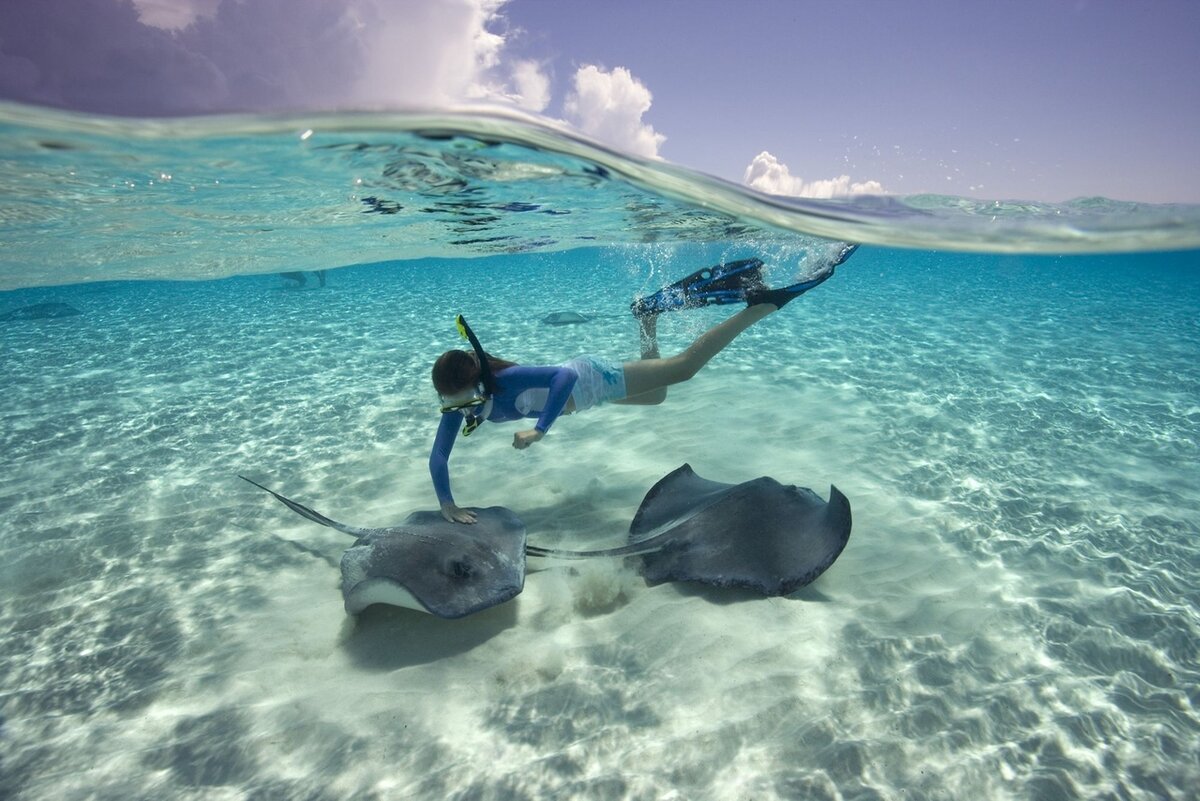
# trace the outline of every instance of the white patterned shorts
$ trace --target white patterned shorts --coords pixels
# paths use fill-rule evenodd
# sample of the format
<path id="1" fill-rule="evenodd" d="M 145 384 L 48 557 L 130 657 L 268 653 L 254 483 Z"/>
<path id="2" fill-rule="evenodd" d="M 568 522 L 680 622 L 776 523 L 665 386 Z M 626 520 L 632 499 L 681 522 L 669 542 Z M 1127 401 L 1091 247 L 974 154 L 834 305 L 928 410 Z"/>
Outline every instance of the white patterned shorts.
<path id="1" fill-rule="evenodd" d="M 585 354 L 565 362 L 562 366 L 570 368 L 577 373 L 578 379 L 572 390 L 571 397 L 575 402 L 576 412 L 610 401 L 626 398 L 626 385 L 623 364 Z"/>

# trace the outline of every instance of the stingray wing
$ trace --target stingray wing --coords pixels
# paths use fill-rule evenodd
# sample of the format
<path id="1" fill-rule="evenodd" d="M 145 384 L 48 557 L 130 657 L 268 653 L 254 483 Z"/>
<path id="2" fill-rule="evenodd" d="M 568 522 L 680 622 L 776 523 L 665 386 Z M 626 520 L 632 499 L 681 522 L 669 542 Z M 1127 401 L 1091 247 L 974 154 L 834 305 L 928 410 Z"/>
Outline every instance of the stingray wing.
<path id="1" fill-rule="evenodd" d="M 630 543 L 641 542 L 656 536 L 661 530 L 675 525 L 719 501 L 739 486 L 712 481 L 698 476 L 689 464 L 685 463 L 661 479 L 648 491 L 635 515 L 630 527 Z"/>
<path id="2" fill-rule="evenodd" d="M 658 536 L 668 539 L 670 545 L 644 557 L 644 576 L 650 581 L 693 581 L 719 586 L 749 588 L 768 596 L 787 595 L 823 574 L 843 550 L 850 535 L 851 519 L 849 501 L 833 486 L 828 504 L 807 488 L 785 485 L 765 476 L 736 486 L 717 500 Z"/>

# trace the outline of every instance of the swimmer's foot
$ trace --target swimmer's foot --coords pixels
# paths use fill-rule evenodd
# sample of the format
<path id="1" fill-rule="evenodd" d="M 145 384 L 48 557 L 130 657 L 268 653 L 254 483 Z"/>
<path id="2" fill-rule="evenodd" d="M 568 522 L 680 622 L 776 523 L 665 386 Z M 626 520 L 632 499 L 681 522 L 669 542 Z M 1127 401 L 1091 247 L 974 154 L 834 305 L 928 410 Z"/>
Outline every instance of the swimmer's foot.
<path id="1" fill-rule="evenodd" d="M 657 314 L 650 314 L 639 318 L 641 359 L 659 358 L 660 354 L 657 339 Z"/>
<path id="2" fill-rule="evenodd" d="M 717 265 L 700 270 L 650 295 L 635 299 L 631 305 L 631 310 L 635 317 L 644 318 L 667 311 L 736 303 L 746 300 L 750 291 L 766 288 L 760 273 L 764 263 L 756 257 Z"/>
<path id="3" fill-rule="evenodd" d="M 746 293 L 746 300 L 748 307 L 764 303 L 773 305 L 778 309 L 783 308 L 787 303 L 824 282 L 833 276 L 837 266 L 844 262 L 859 246 L 855 244 L 847 244 L 829 266 L 821 273 L 809 280 L 778 289 L 770 289 L 765 287 L 751 290 Z"/>

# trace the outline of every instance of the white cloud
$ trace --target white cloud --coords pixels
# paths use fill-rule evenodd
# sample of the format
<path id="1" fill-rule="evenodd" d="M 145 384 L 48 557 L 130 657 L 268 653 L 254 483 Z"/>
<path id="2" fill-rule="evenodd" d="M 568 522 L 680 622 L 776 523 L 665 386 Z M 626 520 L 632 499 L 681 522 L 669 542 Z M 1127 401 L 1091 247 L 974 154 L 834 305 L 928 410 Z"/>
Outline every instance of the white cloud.
<path id="1" fill-rule="evenodd" d="M 511 39 L 521 33 L 509 29 L 503 12 L 509 0 L 69 0 L 0 3 L 0 98 L 93 112 L 145 116 L 240 111 L 437 108 L 472 101 L 512 104 L 542 114 L 551 104 L 551 81 L 545 63 L 512 55 Z M 563 114 L 584 133 L 624 151 L 655 158 L 665 138 L 643 119 L 652 102 L 651 91 L 624 67 L 606 70 L 590 65 L 576 71 Z"/>
<path id="2" fill-rule="evenodd" d="M 372 107 L 437 106 L 472 100 L 505 101 L 509 93 L 495 74 L 503 53 L 505 37 L 488 29 L 488 24 L 496 21 L 505 0 L 374 0 L 363 4 L 370 17 L 364 20 L 362 45 L 365 67 L 352 90 L 356 105 Z"/>
<path id="3" fill-rule="evenodd" d="M 137 11 L 139 20 L 144 24 L 166 30 L 178 30 L 186 27 L 201 17 L 210 17 L 214 15 L 221 0 L 131 0 Z"/>
<path id="4" fill-rule="evenodd" d="M 362 20 L 364 69 L 349 94 L 355 106 L 372 108 L 435 107 L 472 101 L 514 104 L 534 112 L 542 112 L 550 103 L 550 80 L 539 63 L 532 60 L 507 61 L 508 36 L 492 29 L 496 26 L 503 27 L 503 8 L 510 0 L 351 0 Z"/>
<path id="5" fill-rule="evenodd" d="M 34 2 L 0 2 L 0 97 L 93 112 L 142 115 L 214 112 L 438 106 L 473 100 L 515 103 L 539 112 L 549 103 L 549 82 L 536 62 L 506 63 L 502 10 L 508 0 L 140 0 L 38 0 Z"/>
<path id="6" fill-rule="evenodd" d="M 550 103 L 550 80 L 537 62 L 526 60 L 515 62 L 512 69 L 512 78 L 515 92 L 513 100 L 526 109 L 537 112 L 542 112 Z"/>
<path id="7" fill-rule="evenodd" d="M 627 68 L 619 67 L 607 72 L 594 65 L 587 65 L 578 69 L 574 77 L 574 87 L 564 103 L 566 117 L 583 132 L 605 143 L 630 153 L 654 158 L 658 157 L 658 149 L 667 137 L 654 131 L 653 127 L 641 119 L 651 106 L 652 96 L 648 88 L 633 76 Z"/>
<path id="8" fill-rule="evenodd" d="M 824 180 L 804 181 L 800 177 L 791 175 L 788 167 L 768 151 L 763 151 L 754 158 L 746 168 L 743 180 L 750 187 L 769 194 L 824 199 L 864 194 L 885 194 L 882 185 L 876 181 L 854 182 L 846 175 Z"/>

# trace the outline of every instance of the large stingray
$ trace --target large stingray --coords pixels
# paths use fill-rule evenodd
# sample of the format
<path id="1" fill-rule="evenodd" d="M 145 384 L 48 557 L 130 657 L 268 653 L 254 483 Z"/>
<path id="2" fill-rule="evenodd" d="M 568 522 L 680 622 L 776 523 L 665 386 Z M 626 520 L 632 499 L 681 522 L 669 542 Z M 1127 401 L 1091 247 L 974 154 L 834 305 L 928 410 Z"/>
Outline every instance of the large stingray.
<path id="1" fill-rule="evenodd" d="M 54 302 L 50 303 L 40 303 L 15 309 L 0 315 L 0 322 L 51 319 L 59 319 L 79 315 L 83 313 L 66 303 Z"/>
<path id="2" fill-rule="evenodd" d="M 459 618 L 508 601 L 521 592 L 524 586 L 526 533 L 524 524 L 512 511 L 499 506 L 475 510 L 479 521 L 474 526 L 446 522 L 437 511 L 413 512 L 400 526 L 388 528 L 363 528 L 344 525 L 242 476 L 309 520 L 356 537 L 355 543 L 344 553 L 341 563 L 342 589 L 346 611 L 354 616 L 372 604 L 382 603 L 424 611 L 443 618 Z"/>
<path id="3" fill-rule="evenodd" d="M 783 485 L 768 476 L 733 485 L 700 478 L 686 463 L 656 483 L 646 495 L 630 527 L 629 545 L 598 551 L 565 551 L 529 545 L 525 550 L 529 556 L 568 558 L 608 556 L 641 556 L 644 577 L 653 584 L 666 581 L 695 581 L 723 587 L 746 587 L 769 596 L 786 595 L 815 580 L 834 562 L 846 545 L 851 531 L 851 509 L 847 498 L 832 485 L 828 504 L 809 489 Z"/>

